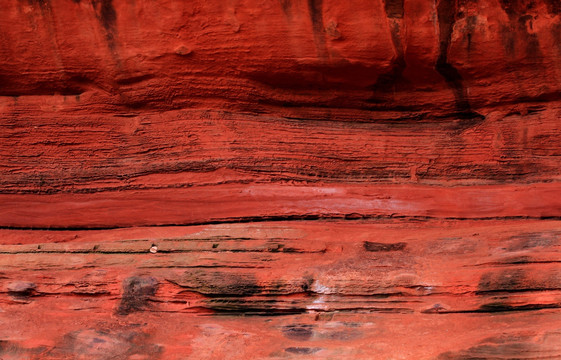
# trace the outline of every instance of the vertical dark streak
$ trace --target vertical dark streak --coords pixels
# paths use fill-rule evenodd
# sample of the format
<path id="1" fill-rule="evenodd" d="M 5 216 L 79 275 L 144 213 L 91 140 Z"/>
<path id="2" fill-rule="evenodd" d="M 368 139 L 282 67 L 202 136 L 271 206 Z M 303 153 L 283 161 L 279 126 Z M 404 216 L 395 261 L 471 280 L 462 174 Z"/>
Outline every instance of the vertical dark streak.
<path id="1" fill-rule="evenodd" d="M 28 0 L 28 3 L 31 5 L 38 5 L 43 13 L 45 10 L 50 11 L 50 5 L 49 0 Z"/>
<path id="2" fill-rule="evenodd" d="M 290 19 L 292 18 L 291 7 L 291 0 L 280 0 L 280 4 L 283 11 L 286 17 Z"/>
<path id="3" fill-rule="evenodd" d="M 115 41 L 116 31 L 116 12 L 114 8 L 111 0 L 92 0 L 92 5 L 96 12 L 96 16 L 98 20 L 105 30 L 105 37 L 109 47 L 111 51 L 115 51 L 116 45 Z"/>
<path id="4" fill-rule="evenodd" d="M 531 29 L 534 16 L 530 15 L 535 8 L 535 2 L 531 1 L 509 0 L 500 0 L 501 7 L 507 15 L 509 19 L 509 25 L 503 26 L 501 30 L 505 49 L 508 55 L 514 57 L 516 54 L 516 38 L 523 40 L 526 44 L 526 57 L 535 61 L 543 57 L 540 48 L 537 36 Z M 558 14 L 561 9 L 561 0 L 544 0 L 549 13 L 553 15 Z"/>
<path id="5" fill-rule="evenodd" d="M 385 12 L 387 16 L 390 21 L 390 30 L 394 49 L 397 55 L 393 61 L 395 67 L 395 65 L 401 66 L 403 72 L 405 65 L 404 54 L 401 36 L 402 28 L 402 19 L 404 15 L 404 4 L 403 0 L 384 0 L 384 4 Z"/>
<path id="6" fill-rule="evenodd" d="M 404 12 L 404 0 L 384 0 L 384 4 L 385 12 L 388 18 L 399 18 L 399 19 L 403 18 Z"/>
<path id="7" fill-rule="evenodd" d="M 472 111 L 468 98 L 467 91 L 463 84 L 463 78 L 456 68 L 448 62 L 448 53 L 450 46 L 453 29 L 456 19 L 456 4 L 455 0 L 439 0 L 437 7 L 437 11 L 439 30 L 439 54 L 436 63 L 435 68 L 438 73 L 443 76 L 445 80 L 454 92 L 456 108 L 460 117 L 465 118 L 473 118 L 482 116 Z"/>
<path id="8" fill-rule="evenodd" d="M 473 43 L 472 39 L 476 24 L 477 20 L 477 16 L 468 16 L 467 19 L 467 51 L 469 56 L 470 51 L 471 53 Z"/>
<path id="9" fill-rule="evenodd" d="M 327 59 L 327 49 L 325 36 L 325 32 L 323 20 L 323 0 L 308 0 L 308 6 L 314 34 L 314 41 L 317 49 L 318 55 L 321 59 Z"/>
<path id="10" fill-rule="evenodd" d="M 393 48 L 396 54 L 391 63 L 391 67 L 389 71 L 379 76 L 375 84 L 371 88 L 375 91 L 387 91 L 389 87 L 399 81 L 403 80 L 402 75 L 406 67 L 405 59 L 402 41 L 402 19 L 404 15 L 404 4 L 403 0 L 384 0 L 384 8 L 389 24 Z"/>
<path id="11" fill-rule="evenodd" d="M 323 0 L 308 0 L 308 4 L 310 15 L 312 22 L 314 32 L 323 32 L 323 20 L 322 16 L 323 6 Z"/>
<path id="12" fill-rule="evenodd" d="M 532 26 L 533 16 L 526 14 L 519 17 L 518 22 L 518 27 L 526 43 L 526 54 L 528 58 L 534 59 L 543 57 L 543 54 L 541 52 L 538 39 L 536 34 L 531 32 L 532 30 Z M 528 26 L 531 29 L 528 32 Z"/>
<path id="13" fill-rule="evenodd" d="M 517 13 L 516 8 L 516 0 L 512 1 L 513 0 L 499 0 L 501 6 L 511 21 L 514 19 Z"/>

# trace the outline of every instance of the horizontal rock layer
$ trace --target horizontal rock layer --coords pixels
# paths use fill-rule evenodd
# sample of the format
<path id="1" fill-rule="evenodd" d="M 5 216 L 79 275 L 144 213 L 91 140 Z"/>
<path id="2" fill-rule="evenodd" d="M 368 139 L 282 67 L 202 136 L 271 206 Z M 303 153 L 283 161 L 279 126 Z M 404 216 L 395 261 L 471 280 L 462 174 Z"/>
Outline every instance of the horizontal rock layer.
<path id="1" fill-rule="evenodd" d="M 8 325 L 0 329 L 0 359 L 274 359 L 297 358 L 354 359 L 553 359 L 561 357 L 561 270 L 559 252 L 561 237 L 561 124 L 561 4 L 552 0 L 336 1 L 332 0 L 218 1 L 7 0 L 0 5 L 0 319 Z"/>
<path id="2" fill-rule="evenodd" d="M 0 22 L 4 47 L 0 50 L 2 87 L 0 94 L 5 96 L 46 95 L 60 94 L 86 101 L 102 102 L 107 110 L 114 107 L 165 109 L 208 106 L 266 111 L 273 105 L 327 107 L 376 110 L 403 109 L 440 114 L 450 110 L 473 116 L 473 108 L 500 103 L 553 99 L 559 95 L 560 5 L 554 0 L 483 1 L 473 0 L 427 2 L 395 0 L 341 2 L 333 0 L 282 0 L 259 3 L 254 0 L 164 2 L 95 0 L 10 0 L 3 4 L 3 16 Z"/>
<path id="3" fill-rule="evenodd" d="M 41 358 L 104 358 L 124 356 L 167 359 L 198 358 L 282 358 L 300 355 L 365 359 L 378 358 L 421 358 L 462 359 L 467 357 L 535 359 L 560 357 L 561 293 L 560 221 L 533 220 L 483 221 L 342 220 L 338 221 L 267 222 L 263 223 L 73 231 L 0 230 L 4 245 L 0 245 L 3 284 L 0 295 L 1 318 L 13 325 L 0 331 L 5 340 L 2 356 Z M 44 325 L 29 329 L 27 324 L 39 321 Z M 14 329 L 28 329 L 16 337 Z"/>

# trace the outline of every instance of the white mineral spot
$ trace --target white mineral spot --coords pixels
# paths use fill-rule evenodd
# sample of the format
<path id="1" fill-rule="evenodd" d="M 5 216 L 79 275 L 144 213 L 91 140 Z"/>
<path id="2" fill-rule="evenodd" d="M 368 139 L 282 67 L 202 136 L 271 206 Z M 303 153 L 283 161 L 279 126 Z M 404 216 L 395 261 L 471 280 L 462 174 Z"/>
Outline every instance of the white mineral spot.
<path id="1" fill-rule="evenodd" d="M 323 285 L 318 281 L 317 280 L 312 283 L 311 289 L 314 293 L 323 294 L 331 294 L 332 292 L 332 290 L 328 287 L 324 285 Z"/>
<path id="2" fill-rule="evenodd" d="M 321 296 L 319 297 L 313 301 L 313 303 L 306 306 L 306 309 L 309 310 L 328 310 L 328 306 L 325 303 L 325 297 L 323 296 Z"/>

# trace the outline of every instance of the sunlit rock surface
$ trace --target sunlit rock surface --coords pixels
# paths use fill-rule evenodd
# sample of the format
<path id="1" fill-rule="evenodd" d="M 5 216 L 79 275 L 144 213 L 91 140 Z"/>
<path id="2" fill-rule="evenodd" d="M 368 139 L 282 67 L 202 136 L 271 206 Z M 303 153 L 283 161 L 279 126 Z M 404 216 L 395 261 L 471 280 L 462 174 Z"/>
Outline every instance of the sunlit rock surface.
<path id="1" fill-rule="evenodd" d="M 554 0 L 375 0 L 191 0 L 5 0 L 0 2 L 0 322 L 1 359 L 512 359 L 561 358 L 561 17 L 561 2 Z"/>

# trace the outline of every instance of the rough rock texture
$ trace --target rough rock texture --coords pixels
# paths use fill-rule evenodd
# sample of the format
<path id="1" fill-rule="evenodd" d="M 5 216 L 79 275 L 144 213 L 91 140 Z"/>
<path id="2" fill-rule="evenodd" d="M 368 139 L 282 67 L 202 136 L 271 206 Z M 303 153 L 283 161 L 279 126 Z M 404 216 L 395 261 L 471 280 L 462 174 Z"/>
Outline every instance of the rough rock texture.
<path id="1" fill-rule="evenodd" d="M 0 322 L 0 359 L 9 359 L 525 359 L 560 359 L 561 351 L 561 2 L 554 0 L 204 0 L 2 0 L 0 12 Z"/>

